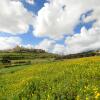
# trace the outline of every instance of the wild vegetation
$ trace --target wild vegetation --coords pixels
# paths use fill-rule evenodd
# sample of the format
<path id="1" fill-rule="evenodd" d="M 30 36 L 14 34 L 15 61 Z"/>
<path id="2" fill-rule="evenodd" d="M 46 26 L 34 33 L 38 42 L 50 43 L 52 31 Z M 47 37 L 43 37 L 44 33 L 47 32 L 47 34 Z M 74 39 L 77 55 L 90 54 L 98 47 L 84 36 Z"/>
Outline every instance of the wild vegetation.
<path id="1" fill-rule="evenodd" d="M 0 69 L 0 100 L 100 100 L 100 57 L 98 56 L 94 56 L 96 57 L 91 57 L 65 60 L 61 61 L 49 62 L 35 64 L 29 65 L 25 65 L 8 68 L 4 68 Z"/>
<path id="2" fill-rule="evenodd" d="M 0 68 L 5 67 L 13 67 L 17 65 L 17 66 L 20 65 L 27 65 L 35 63 L 44 62 L 53 61 L 58 55 L 53 54 L 45 52 L 44 50 L 34 49 L 29 49 L 17 46 L 18 47 L 12 48 L 14 49 L 4 51 L 0 51 Z"/>
<path id="3" fill-rule="evenodd" d="M 35 63 L 44 62 L 49 62 L 59 60 L 68 59 L 79 58 L 86 57 L 95 56 L 99 56 L 100 54 L 100 52 L 98 51 L 92 51 L 81 53 L 76 54 L 64 55 L 59 55 L 45 52 L 44 50 L 38 49 L 29 49 L 22 47 L 18 46 L 14 48 L 9 50 L 1 51 L 0 52 L 0 68 L 5 67 L 12 67 L 18 65 L 27 65 Z"/>

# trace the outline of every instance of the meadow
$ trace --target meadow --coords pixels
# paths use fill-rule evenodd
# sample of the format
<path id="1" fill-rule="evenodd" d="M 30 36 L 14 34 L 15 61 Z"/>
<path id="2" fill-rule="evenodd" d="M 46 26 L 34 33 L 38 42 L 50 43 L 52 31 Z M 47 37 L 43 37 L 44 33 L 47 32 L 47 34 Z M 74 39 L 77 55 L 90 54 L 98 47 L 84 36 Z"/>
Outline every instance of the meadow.
<path id="1" fill-rule="evenodd" d="M 6 68 L 1 68 L 0 71 L 0 100 L 100 100 L 100 57 L 98 56 L 94 56 L 96 57 L 89 57 L 73 59 L 67 59 L 60 61 L 49 62 L 39 63 L 34 63 L 31 65 L 24 65 Z"/>

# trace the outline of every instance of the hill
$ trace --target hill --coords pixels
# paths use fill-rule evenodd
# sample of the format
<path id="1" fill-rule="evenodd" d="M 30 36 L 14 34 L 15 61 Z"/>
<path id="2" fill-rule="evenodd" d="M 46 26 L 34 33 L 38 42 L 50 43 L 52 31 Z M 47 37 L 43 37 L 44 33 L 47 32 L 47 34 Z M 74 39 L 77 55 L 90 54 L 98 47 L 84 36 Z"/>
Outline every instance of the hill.
<path id="1" fill-rule="evenodd" d="M 46 62 L 53 61 L 58 55 L 45 52 L 44 50 L 38 49 L 29 49 L 22 47 L 17 46 L 17 47 L 14 48 L 9 50 L 1 51 L 0 52 L 0 64 L 1 66 L 0 67 L 5 67 L 3 66 L 9 67 L 17 65 L 30 64 L 42 62 Z"/>
<path id="2" fill-rule="evenodd" d="M 27 48 L 20 46 L 16 46 L 15 48 L 7 50 L 0 51 L 0 55 L 2 56 L 3 55 L 10 54 L 8 55 L 13 55 L 14 57 L 14 53 L 17 58 L 17 54 L 19 54 L 18 56 L 18 59 L 22 58 L 22 57 L 19 57 L 19 55 L 24 57 L 23 58 L 25 58 L 26 55 L 27 57 L 26 58 L 29 56 L 26 54 L 30 54 L 30 59 L 31 57 L 34 53 L 34 57 L 32 57 L 32 59 L 35 58 L 50 58 L 48 57 L 53 58 L 51 57 L 56 58 L 58 57 L 58 59 L 62 59 L 66 58 L 64 59 L 76 58 L 87 57 L 91 56 L 95 56 L 100 55 L 100 50 L 94 50 L 80 53 L 74 54 L 65 55 L 61 55 L 49 53 L 44 50 L 31 48 Z"/>
<path id="3" fill-rule="evenodd" d="M 15 47 L 15 48 L 3 51 L 0 51 L 0 68 L 5 67 L 9 67 L 13 66 L 26 64 L 27 65 L 35 63 L 45 62 L 49 62 L 58 60 L 69 59 L 78 58 L 87 57 L 94 56 L 98 56 L 100 55 L 100 51 L 99 50 L 95 51 L 90 51 L 76 54 L 64 55 L 60 55 L 49 53 L 45 51 L 40 49 L 36 49 L 30 48 L 30 49 L 18 46 Z"/>
<path id="4" fill-rule="evenodd" d="M 89 51 L 75 54 L 63 55 L 57 57 L 56 59 L 67 59 L 80 58 L 87 57 L 96 56 L 100 56 L 100 50 L 92 50 L 94 51 Z"/>

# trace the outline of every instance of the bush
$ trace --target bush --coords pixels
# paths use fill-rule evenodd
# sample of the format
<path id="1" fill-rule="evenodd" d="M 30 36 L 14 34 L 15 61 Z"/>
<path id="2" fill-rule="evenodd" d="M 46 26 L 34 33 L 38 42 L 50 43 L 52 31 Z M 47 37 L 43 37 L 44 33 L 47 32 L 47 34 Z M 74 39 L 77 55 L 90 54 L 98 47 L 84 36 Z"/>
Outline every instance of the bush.
<path id="1" fill-rule="evenodd" d="M 10 65 L 11 63 L 10 57 L 8 56 L 3 56 L 1 62 L 4 64 Z"/>

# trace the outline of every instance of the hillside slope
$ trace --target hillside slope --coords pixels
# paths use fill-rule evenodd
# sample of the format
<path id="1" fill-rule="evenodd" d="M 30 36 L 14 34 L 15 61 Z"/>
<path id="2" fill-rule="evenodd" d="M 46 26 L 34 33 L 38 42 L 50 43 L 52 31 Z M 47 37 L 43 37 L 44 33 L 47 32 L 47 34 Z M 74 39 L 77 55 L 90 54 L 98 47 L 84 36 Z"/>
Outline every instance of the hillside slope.
<path id="1" fill-rule="evenodd" d="M 25 65 L 26 64 L 27 65 L 35 63 L 46 62 L 54 61 L 55 58 L 59 56 L 58 55 L 50 53 L 45 52 L 44 50 L 38 49 L 29 49 L 17 46 L 17 47 L 10 50 L 0 51 L 0 68 L 5 67 L 12 67 L 18 65 Z"/>

